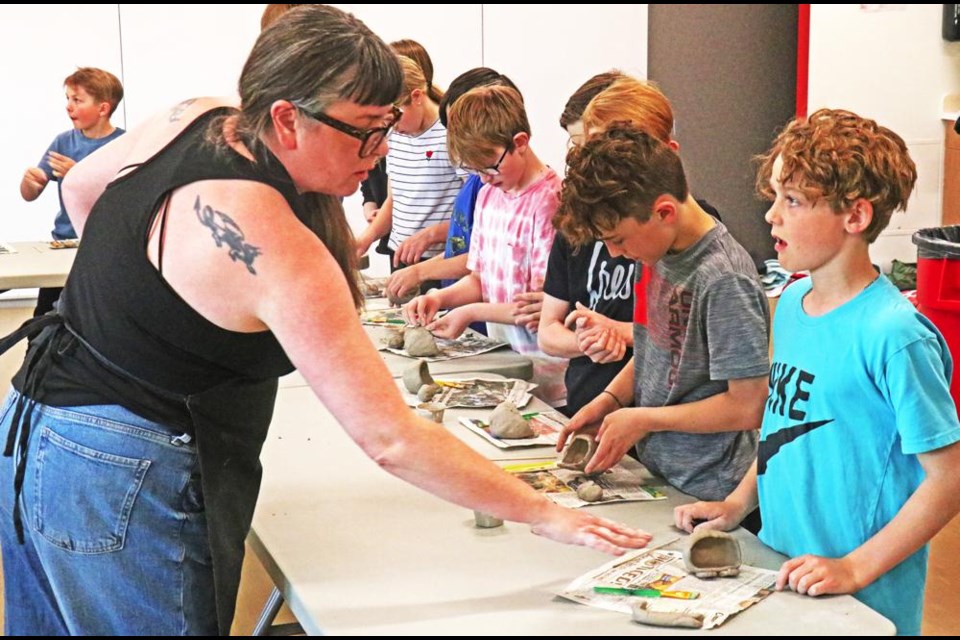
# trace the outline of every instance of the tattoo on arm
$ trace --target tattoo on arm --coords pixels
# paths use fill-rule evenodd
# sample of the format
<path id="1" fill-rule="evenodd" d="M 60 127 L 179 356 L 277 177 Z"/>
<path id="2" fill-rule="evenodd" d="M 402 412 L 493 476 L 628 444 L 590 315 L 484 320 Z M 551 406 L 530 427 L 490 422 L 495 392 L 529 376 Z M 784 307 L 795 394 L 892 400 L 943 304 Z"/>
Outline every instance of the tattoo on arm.
<path id="1" fill-rule="evenodd" d="M 196 100 L 196 98 L 192 98 L 183 101 L 173 107 L 168 117 L 171 123 L 178 121 L 182 115 Z"/>
<path id="2" fill-rule="evenodd" d="M 217 247 L 221 247 L 225 244 L 229 249 L 229 257 L 234 261 L 239 260 L 244 263 L 250 273 L 256 275 L 253 265 L 254 259 L 262 253 L 258 247 L 245 243 L 245 235 L 233 219 L 226 214 L 214 209 L 208 205 L 202 205 L 198 195 L 194 207 L 197 216 L 200 223 L 209 228 Z"/>

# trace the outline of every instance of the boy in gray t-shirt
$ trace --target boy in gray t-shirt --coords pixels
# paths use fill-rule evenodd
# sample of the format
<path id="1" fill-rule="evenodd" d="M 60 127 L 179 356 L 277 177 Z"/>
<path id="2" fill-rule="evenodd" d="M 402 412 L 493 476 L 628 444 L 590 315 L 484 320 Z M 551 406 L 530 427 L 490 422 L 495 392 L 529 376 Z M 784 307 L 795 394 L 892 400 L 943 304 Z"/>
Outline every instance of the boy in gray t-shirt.
<path id="1" fill-rule="evenodd" d="M 722 224 L 709 215 L 691 198 L 679 157 L 670 147 L 623 122 L 591 136 L 583 146 L 570 152 L 556 225 L 575 244 L 601 238 L 613 256 L 622 254 L 645 263 L 651 275 L 644 295 L 638 295 L 634 329 L 634 366 L 627 366 L 599 395 L 576 414 L 558 439 L 559 450 L 574 431 L 598 426 L 599 448 L 586 472 L 601 471 L 615 465 L 634 444 L 642 463 L 682 491 L 701 499 L 721 499 L 734 489 L 756 456 L 757 436 L 767 395 L 769 310 L 752 260 Z"/>

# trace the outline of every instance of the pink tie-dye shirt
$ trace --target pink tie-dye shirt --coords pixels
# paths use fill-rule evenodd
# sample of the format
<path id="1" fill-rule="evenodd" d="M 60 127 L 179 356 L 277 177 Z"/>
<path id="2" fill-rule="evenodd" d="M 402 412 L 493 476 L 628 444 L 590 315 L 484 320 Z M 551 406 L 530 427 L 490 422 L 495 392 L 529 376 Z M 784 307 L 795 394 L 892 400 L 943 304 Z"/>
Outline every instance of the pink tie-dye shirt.
<path id="1" fill-rule="evenodd" d="M 561 180 L 553 170 L 548 168 L 542 177 L 518 194 L 509 194 L 496 187 L 485 185 L 478 194 L 475 211 L 475 222 L 469 250 L 468 267 L 480 278 L 483 301 L 493 303 L 512 303 L 516 294 L 542 290 L 549 256 L 555 234 L 552 219 L 557 209 Z M 563 379 L 567 360 L 548 357 L 538 349 L 536 334 L 515 325 L 488 323 L 490 337 L 506 341 L 518 352 L 529 356 L 534 362 L 535 374 L 534 381 L 540 385 L 538 396 L 556 406 L 564 404 L 565 394 Z"/>

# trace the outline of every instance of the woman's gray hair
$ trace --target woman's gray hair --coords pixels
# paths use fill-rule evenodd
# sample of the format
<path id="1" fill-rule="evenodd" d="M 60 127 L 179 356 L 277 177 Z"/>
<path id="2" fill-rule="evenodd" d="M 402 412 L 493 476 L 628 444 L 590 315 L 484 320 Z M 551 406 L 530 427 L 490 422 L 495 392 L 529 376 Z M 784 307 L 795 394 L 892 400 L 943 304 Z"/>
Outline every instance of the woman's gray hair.
<path id="1" fill-rule="evenodd" d="M 307 4 L 290 10 L 261 33 L 246 62 L 239 81 L 241 108 L 236 129 L 237 135 L 258 159 L 268 160 L 262 136 L 273 131 L 271 107 L 276 100 L 287 100 L 301 108 L 321 111 L 340 99 L 363 105 L 383 106 L 395 103 L 403 88 L 403 73 L 394 51 L 356 17 L 330 6 Z M 300 196 L 301 206 L 300 219 L 326 246 L 344 273 L 354 303 L 358 308 L 363 303 L 356 276 L 355 242 L 338 197 L 320 193 L 305 193 Z M 214 133 L 213 142 L 225 149 L 222 122 L 212 122 L 210 131 Z"/>
<path id="2" fill-rule="evenodd" d="M 275 100 L 287 100 L 314 111 L 322 111 L 336 100 L 347 100 L 363 105 L 389 105 L 401 95 L 403 84 L 403 73 L 393 50 L 356 17 L 330 6 L 308 4 L 292 9 L 261 33 L 248 58 L 240 77 L 239 90 L 242 107 L 238 131 L 245 141 L 252 142 L 270 129 L 271 122 L 270 109 Z"/>

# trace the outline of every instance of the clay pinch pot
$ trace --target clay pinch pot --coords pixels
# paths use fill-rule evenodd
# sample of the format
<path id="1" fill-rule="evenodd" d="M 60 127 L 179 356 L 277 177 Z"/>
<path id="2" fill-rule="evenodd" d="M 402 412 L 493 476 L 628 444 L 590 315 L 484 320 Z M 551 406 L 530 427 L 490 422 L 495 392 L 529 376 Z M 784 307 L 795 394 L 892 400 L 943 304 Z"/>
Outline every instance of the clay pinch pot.
<path id="1" fill-rule="evenodd" d="M 441 353 L 437 345 L 435 337 L 426 329 L 422 327 L 412 327 L 405 330 L 403 347 L 407 354 L 413 357 L 428 357 L 441 355 Z"/>
<path id="2" fill-rule="evenodd" d="M 417 405 L 417 413 L 422 416 L 431 420 L 436 423 L 443 423 L 443 418 L 446 407 L 447 408 L 445 404 L 438 402 L 425 402 Z"/>
<path id="3" fill-rule="evenodd" d="M 409 393 L 417 395 L 422 386 L 436 384 L 429 371 L 428 363 L 423 360 L 419 360 L 404 371 L 402 378 L 405 387 Z"/>
<path id="4" fill-rule="evenodd" d="M 742 558 L 740 545 L 736 539 L 728 533 L 719 531 L 702 529 L 689 536 L 684 543 L 683 558 L 687 571 L 699 578 L 705 578 L 735 576 L 739 574 Z"/>
<path id="5" fill-rule="evenodd" d="M 381 340 L 386 347 L 396 349 L 402 349 L 404 344 L 404 335 L 405 331 L 403 327 L 399 329 L 390 329 L 388 335 Z"/>
<path id="6" fill-rule="evenodd" d="M 395 306 L 400 306 L 409 302 L 418 295 L 419 289 L 415 287 L 400 295 L 400 297 L 396 297 L 388 291 L 384 291 L 390 305 Z"/>
<path id="7" fill-rule="evenodd" d="M 570 442 L 562 454 L 557 463 L 558 467 L 565 469 L 583 472 L 597 450 L 597 443 L 595 437 L 591 434 L 577 434 Z"/>

